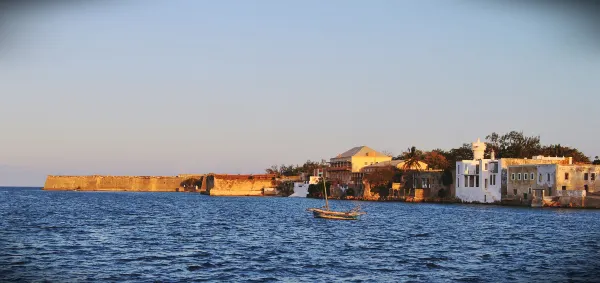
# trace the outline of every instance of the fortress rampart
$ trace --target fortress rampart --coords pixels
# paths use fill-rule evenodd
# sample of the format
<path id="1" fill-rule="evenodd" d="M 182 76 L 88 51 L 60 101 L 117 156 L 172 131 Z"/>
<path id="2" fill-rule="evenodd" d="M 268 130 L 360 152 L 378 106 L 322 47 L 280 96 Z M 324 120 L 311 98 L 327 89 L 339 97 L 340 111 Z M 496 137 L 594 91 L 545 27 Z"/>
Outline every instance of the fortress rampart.
<path id="1" fill-rule="evenodd" d="M 175 192 L 180 190 L 181 183 L 188 178 L 179 176 L 102 176 L 98 175 L 82 176 L 57 176 L 51 175 L 47 177 L 43 190 L 69 190 L 92 191 L 137 191 L 160 192 Z"/>
<path id="2" fill-rule="evenodd" d="M 260 175 L 236 175 L 214 174 L 208 174 L 203 183 L 201 191 L 212 196 L 263 196 L 265 188 L 273 188 L 274 186 L 275 175 L 270 175 L 266 174 Z"/>
<path id="3" fill-rule="evenodd" d="M 261 174 L 263 175 L 242 175 L 210 174 L 206 175 L 198 174 L 182 174 L 177 176 L 103 176 L 99 175 L 81 176 L 59 176 L 51 175 L 47 177 L 43 190 L 65 190 L 88 191 L 117 191 L 150 192 L 199 192 L 214 196 L 263 196 L 265 188 L 274 188 L 275 175 Z"/>

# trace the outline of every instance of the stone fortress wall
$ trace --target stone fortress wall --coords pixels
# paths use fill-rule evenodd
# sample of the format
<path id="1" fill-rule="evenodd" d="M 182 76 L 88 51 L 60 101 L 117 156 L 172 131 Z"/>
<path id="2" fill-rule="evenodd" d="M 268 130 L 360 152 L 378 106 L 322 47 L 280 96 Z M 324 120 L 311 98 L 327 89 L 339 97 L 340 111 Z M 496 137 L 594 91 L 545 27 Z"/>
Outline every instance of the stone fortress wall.
<path id="1" fill-rule="evenodd" d="M 81 176 L 59 176 L 51 175 L 47 177 L 43 190 L 68 190 L 91 191 L 130 191 L 163 192 L 175 192 L 180 190 L 180 185 L 187 178 L 178 176 L 103 176 L 99 175 Z"/>
<path id="2" fill-rule="evenodd" d="M 274 187 L 275 175 L 243 175 L 209 174 L 205 175 L 199 174 L 182 174 L 175 176 L 103 176 L 99 175 L 81 176 L 59 176 L 51 175 L 47 177 L 43 190 L 61 190 L 84 191 L 120 191 L 143 192 L 199 192 L 215 196 L 263 196 L 265 189 Z M 201 185 L 196 188 L 184 188 L 183 183 L 191 179 L 200 180 Z"/>
<path id="3" fill-rule="evenodd" d="M 214 196 L 263 196 L 265 189 L 274 187 L 275 179 L 275 175 L 264 174 L 262 175 L 241 175 L 209 174 L 205 179 L 200 192 Z"/>

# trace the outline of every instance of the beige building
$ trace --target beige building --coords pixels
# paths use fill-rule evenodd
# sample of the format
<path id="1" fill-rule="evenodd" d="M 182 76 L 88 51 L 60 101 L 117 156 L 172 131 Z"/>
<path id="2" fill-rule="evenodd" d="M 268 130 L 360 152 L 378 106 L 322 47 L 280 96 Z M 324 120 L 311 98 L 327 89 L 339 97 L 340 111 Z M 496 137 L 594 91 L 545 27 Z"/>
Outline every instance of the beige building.
<path id="1" fill-rule="evenodd" d="M 359 146 L 353 148 L 330 159 L 330 167 L 327 168 L 327 177 L 332 181 L 340 185 L 346 185 L 351 187 L 355 187 L 360 184 L 361 169 L 366 166 L 372 165 L 381 162 L 386 162 L 391 161 L 392 157 L 380 153 L 366 146 Z"/>
<path id="2" fill-rule="evenodd" d="M 600 175 L 600 165 L 559 164 L 530 164 L 528 165 L 516 165 L 508 167 L 507 194 L 512 196 L 516 199 L 526 201 L 532 200 L 534 192 L 539 198 L 542 194 L 545 196 L 560 196 L 564 194 L 562 191 L 578 191 L 582 194 L 600 192 L 600 183 L 598 179 Z"/>
<path id="3" fill-rule="evenodd" d="M 501 188 L 502 200 L 516 200 L 524 196 L 514 193 L 514 188 L 508 188 L 508 184 L 511 180 L 510 169 L 508 168 L 518 168 L 518 166 L 528 166 L 549 165 L 568 165 L 572 164 L 572 157 L 555 157 L 539 156 L 535 156 L 531 159 L 511 158 L 504 158 L 500 159 L 501 179 Z M 514 175 L 516 179 L 519 175 Z M 530 180 L 530 176 L 528 176 L 529 181 Z M 524 178 L 523 174 L 521 178 Z"/>

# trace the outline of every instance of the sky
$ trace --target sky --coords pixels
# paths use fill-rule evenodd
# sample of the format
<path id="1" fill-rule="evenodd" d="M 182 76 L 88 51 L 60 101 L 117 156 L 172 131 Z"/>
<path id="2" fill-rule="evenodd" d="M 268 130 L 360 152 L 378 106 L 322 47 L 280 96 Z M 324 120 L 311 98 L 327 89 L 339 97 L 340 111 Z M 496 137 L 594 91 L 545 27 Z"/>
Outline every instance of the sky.
<path id="1" fill-rule="evenodd" d="M 261 173 L 273 164 L 301 164 L 307 160 L 328 159 L 355 146 L 364 145 L 398 154 L 413 145 L 420 149 L 453 148 L 495 132 L 522 131 L 528 135 L 540 135 L 544 144 L 557 143 L 578 148 L 589 156 L 600 155 L 597 112 L 600 69 L 600 53 L 592 38 L 573 19 L 555 12 L 469 0 L 369 1 L 276 1 L 122 0 L 15 10 L 5 22 L 0 50 L 0 186 L 42 186 L 47 175 L 109 174 L 114 175 L 174 175 L 182 173 Z"/>

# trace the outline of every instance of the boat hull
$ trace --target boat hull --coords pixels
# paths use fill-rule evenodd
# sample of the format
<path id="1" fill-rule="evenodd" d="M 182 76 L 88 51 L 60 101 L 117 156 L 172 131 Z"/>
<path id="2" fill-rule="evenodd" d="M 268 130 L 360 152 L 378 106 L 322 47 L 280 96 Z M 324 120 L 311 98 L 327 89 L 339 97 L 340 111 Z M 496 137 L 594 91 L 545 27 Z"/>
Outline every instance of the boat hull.
<path id="1" fill-rule="evenodd" d="M 319 209 L 311 209 L 315 218 L 319 218 L 337 220 L 358 220 L 359 216 L 366 213 L 356 212 L 341 212 L 331 211 Z"/>

